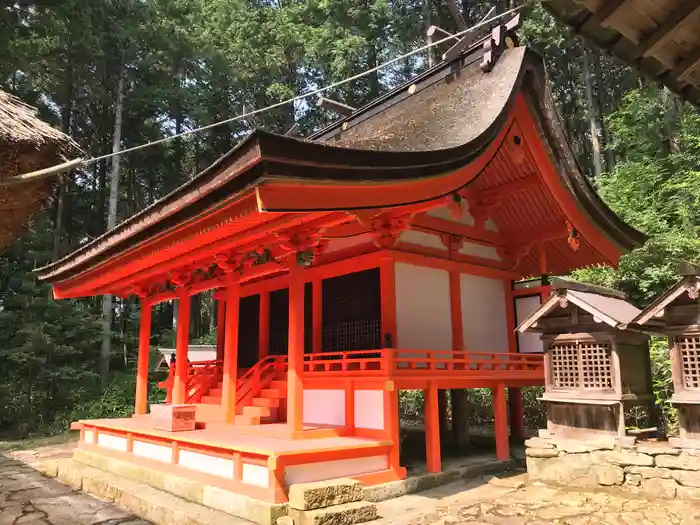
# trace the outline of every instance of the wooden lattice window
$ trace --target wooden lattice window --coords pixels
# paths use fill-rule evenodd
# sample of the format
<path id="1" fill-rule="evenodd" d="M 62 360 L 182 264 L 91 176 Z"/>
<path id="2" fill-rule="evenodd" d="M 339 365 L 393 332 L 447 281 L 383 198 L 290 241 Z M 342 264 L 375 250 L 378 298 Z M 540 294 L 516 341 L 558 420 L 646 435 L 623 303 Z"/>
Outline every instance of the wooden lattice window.
<path id="1" fill-rule="evenodd" d="M 566 389 L 579 387 L 579 367 L 578 348 L 576 343 L 568 344 L 555 344 L 550 347 L 550 355 L 553 383 L 552 387 Z"/>
<path id="2" fill-rule="evenodd" d="M 694 336 L 686 337 L 682 336 L 676 338 L 676 343 L 679 353 L 681 363 L 683 380 L 684 387 L 690 389 L 696 389 L 700 388 L 700 336 Z"/>
<path id="3" fill-rule="evenodd" d="M 588 343 L 569 342 L 552 344 L 549 350 L 552 382 L 552 388 L 567 389 L 612 389 L 612 374 L 609 344 L 596 342 Z"/>
<path id="4" fill-rule="evenodd" d="M 581 343 L 579 346 L 582 366 L 583 388 L 600 389 L 612 389 L 612 374 L 609 343 Z"/>

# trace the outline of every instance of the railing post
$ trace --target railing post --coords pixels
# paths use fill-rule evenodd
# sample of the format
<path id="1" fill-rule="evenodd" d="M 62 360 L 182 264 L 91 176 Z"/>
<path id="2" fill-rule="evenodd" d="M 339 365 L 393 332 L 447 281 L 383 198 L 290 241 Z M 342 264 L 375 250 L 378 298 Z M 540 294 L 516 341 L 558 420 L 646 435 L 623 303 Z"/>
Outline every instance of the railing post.
<path id="1" fill-rule="evenodd" d="M 384 366 L 385 366 L 385 371 L 386 375 L 390 377 L 393 376 L 395 364 L 396 357 L 395 353 L 396 349 L 386 348 L 382 349 Z"/>

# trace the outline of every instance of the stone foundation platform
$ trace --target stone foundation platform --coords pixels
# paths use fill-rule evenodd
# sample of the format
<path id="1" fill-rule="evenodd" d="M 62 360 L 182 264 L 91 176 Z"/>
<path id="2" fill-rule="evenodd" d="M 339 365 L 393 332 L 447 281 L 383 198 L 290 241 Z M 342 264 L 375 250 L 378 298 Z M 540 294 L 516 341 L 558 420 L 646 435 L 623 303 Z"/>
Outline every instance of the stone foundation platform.
<path id="1" fill-rule="evenodd" d="M 700 500 L 700 450 L 674 447 L 667 442 L 620 442 L 613 438 L 604 438 L 594 441 L 576 441 L 550 437 L 543 433 L 539 436 L 525 441 L 527 470 L 531 480 L 560 485 L 590 488 L 618 488 L 642 497 L 667 499 Z"/>

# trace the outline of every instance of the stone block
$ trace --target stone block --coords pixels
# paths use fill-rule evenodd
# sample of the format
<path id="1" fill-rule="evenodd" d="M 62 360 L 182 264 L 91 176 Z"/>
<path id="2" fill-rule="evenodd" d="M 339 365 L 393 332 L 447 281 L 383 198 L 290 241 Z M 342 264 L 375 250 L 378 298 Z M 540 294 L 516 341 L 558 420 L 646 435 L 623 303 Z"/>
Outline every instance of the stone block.
<path id="1" fill-rule="evenodd" d="M 534 437 L 525 441 L 524 444 L 525 447 L 542 448 L 554 448 L 554 446 L 550 440 L 538 437 Z"/>
<path id="2" fill-rule="evenodd" d="M 625 476 L 625 484 L 637 487 L 641 485 L 642 476 L 640 474 L 634 473 L 626 473 Z"/>
<path id="3" fill-rule="evenodd" d="M 553 442 L 557 449 L 570 454 L 578 454 L 602 450 L 613 450 L 613 442 L 609 440 L 604 440 L 585 442 L 581 442 L 570 440 L 555 440 Z"/>
<path id="4" fill-rule="evenodd" d="M 638 444 L 636 447 L 637 452 L 644 454 L 650 455 L 654 456 L 662 454 L 667 455 L 679 455 L 681 451 L 680 449 L 671 446 L 667 443 L 649 443 L 645 444 Z"/>
<path id="5" fill-rule="evenodd" d="M 363 490 L 362 486 L 358 481 L 350 479 L 335 480 L 291 485 L 289 488 L 289 508 L 297 510 L 313 510 L 341 504 L 359 501 L 363 499 Z"/>
<path id="6" fill-rule="evenodd" d="M 661 467 L 694 471 L 700 470 L 700 461 L 697 457 L 691 456 L 685 453 L 682 453 L 678 456 L 666 455 L 661 455 L 655 456 L 655 462 L 656 466 Z"/>
<path id="7" fill-rule="evenodd" d="M 77 490 L 82 490 L 83 469 L 81 466 L 76 464 L 69 460 L 70 461 L 59 463 L 58 468 L 57 479 L 63 483 Z"/>
<path id="8" fill-rule="evenodd" d="M 676 498 L 682 500 L 692 501 L 696 501 L 700 500 L 700 488 L 691 487 L 679 486 L 676 491 Z"/>
<path id="9" fill-rule="evenodd" d="M 43 474 L 48 477 L 56 477 L 58 474 L 58 461 L 54 459 L 45 459 L 36 463 L 34 466 L 37 470 Z"/>
<path id="10" fill-rule="evenodd" d="M 629 466 L 625 468 L 625 472 L 632 474 L 638 474 L 644 479 L 662 478 L 663 479 L 673 479 L 673 470 L 665 468 L 657 467 L 647 467 Z"/>
<path id="11" fill-rule="evenodd" d="M 294 520 L 291 516 L 283 516 L 279 518 L 278 517 L 276 524 L 277 525 L 295 525 Z"/>
<path id="12" fill-rule="evenodd" d="M 527 457 L 527 463 L 528 473 L 531 479 L 564 485 L 569 484 L 573 486 L 584 487 L 593 487 L 598 486 L 591 468 L 593 463 L 590 454 L 571 454 L 549 459 L 545 458 L 537 458 Z"/>
<path id="13" fill-rule="evenodd" d="M 367 502 L 362 501 L 358 502 L 352 502 L 325 508 L 306 511 L 302 511 L 289 508 L 289 515 L 294 521 L 294 525 L 352 525 L 357 523 L 361 523 L 373 520 L 378 517 L 376 504 Z"/>
<path id="14" fill-rule="evenodd" d="M 274 525 L 280 517 L 287 515 L 288 508 L 287 504 L 274 504 L 235 493 L 216 487 L 206 485 L 202 487 L 202 505 L 224 512 L 228 514 L 240 517 L 261 525 Z"/>
<path id="15" fill-rule="evenodd" d="M 652 456 L 624 450 L 614 450 L 610 451 L 596 451 L 591 453 L 592 458 L 595 463 L 608 463 L 621 466 L 650 466 L 654 465 L 654 460 Z"/>
<path id="16" fill-rule="evenodd" d="M 677 470 L 672 472 L 672 478 L 676 481 L 681 485 L 688 487 L 700 488 L 700 472 L 694 471 Z"/>
<path id="17" fill-rule="evenodd" d="M 658 478 L 653 478 L 651 479 L 643 479 L 641 483 L 641 488 L 644 494 L 651 499 L 655 498 L 664 499 L 673 499 L 675 498 L 678 485 L 674 480 Z"/>
<path id="18" fill-rule="evenodd" d="M 605 486 L 621 485 L 623 483 L 625 476 L 623 469 L 618 466 L 610 464 L 602 464 L 600 465 L 593 465 L 591 469 L 597 484 Z"/>
<path id="19" fill-rule="evenodd" d="M 542 458 L 552 458 L 557 457 L 559 453 L 556 449 L 552 448 L 538 448 L 530 447 L 525 450 L 525 454 L 529 457 Z"/>

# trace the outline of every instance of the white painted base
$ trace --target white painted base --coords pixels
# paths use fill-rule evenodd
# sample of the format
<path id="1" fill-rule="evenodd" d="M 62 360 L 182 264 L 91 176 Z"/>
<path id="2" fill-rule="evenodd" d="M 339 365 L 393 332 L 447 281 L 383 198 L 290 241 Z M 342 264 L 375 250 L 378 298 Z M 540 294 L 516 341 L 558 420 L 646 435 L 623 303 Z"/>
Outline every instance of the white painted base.
<path id="1" fill-rule="evenodd" d="M 361 458 L 331 461 L 291 466 L 287 467 L 285 475 L 285 481 L 288 486 L 292 484 L 322 481 L 341 478 L 382 471 L 388 469 L 388 457 L 384 455 Z"/>

